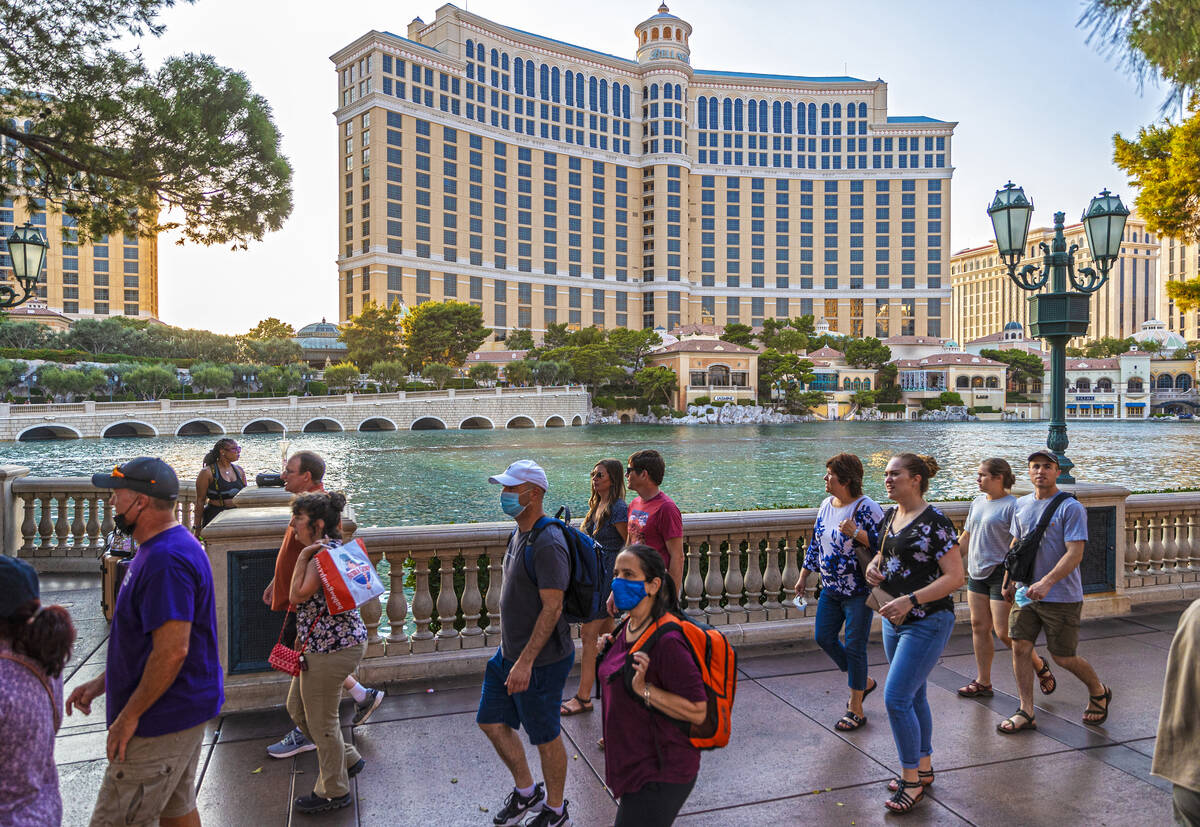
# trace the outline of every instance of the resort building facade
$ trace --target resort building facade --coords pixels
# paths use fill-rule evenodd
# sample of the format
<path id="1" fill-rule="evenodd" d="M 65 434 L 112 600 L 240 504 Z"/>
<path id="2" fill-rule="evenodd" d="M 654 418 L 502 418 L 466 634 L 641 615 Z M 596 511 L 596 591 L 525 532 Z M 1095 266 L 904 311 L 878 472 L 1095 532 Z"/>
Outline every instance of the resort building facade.
<path id="1" fill-rule="evenodd" d="M 1084 341 L 1106 337 L 1125 338 L 1139 331 L 1143 322 L 1154 318 L 1158 312 L 1160 286 L 1158 281 L 1159 239 L 1147 230 L 1144 221 L 1135 213 L 1130 215 L 1125 228 L 1125 240 L 1120 256 L 1111 268 L 1108 282 L 1091 297 L 1091 323 L 1086 337 L 1071 341 L 1072 346 L 1082 345 Z M 953 336 L 960 342 L 967 342 L 994 334 L 1010 322 L 1017 321 L 1027 330 L 1029 325 L 1029 294 L 1011 281 L 993 242 L 957 252 L 951 256 L 950 275 Z M 1082 222 L 1064 227 L 1068 247 L 1078 245 L 1075 261 L 1076 271 L 1092 265 Z M 1038 245 L 1043 242 L 1049 245 L 1054 237 L 1054 228 L 1041 227 L 1029 230 L 1026 254 L 1021 266 L 1031 263 L 1041 266 L 1043 254 Z M 1052 286 L 1048 283 L 1040 292 L 1049 292 Z"/>
<path id="2" fill-rule="evenodd" d="M 1200 310 L 1193 309 L 1185 313 L 1177 308 L 1174 301 L 1167 295 L 1166 284 L 1175 281 L 1187 281 L 1200 278 L 1200 240 L 1188 243 L 1169 237 L 1162 239 L 1160 269 L 1164 288 L 1159 293 L 1158 318 L 1164 320 L 1168 330 L 1175 333 L 1190 341 L 1200 340 Z"/>
<path id="3" fill-rule="evenodd" d="M 847 77 L 796 77 L 693 69 L 689 45 L 692 27 L 665 7 L 634 28 L 636 59 L 622 58 L 507 27 L 446 4 L 429 24 L 414 19 L 404 36 L 373 30 L 336 53 L 339 312 L 344 321 L 366 303 L 466 300 L 480 307 L 498 350 L 507 331 L 530 328 L 538 339 L 548 325 L 675 329 L 693 323 L 725 325 L 812 314 L 838 333 L 860 336 L 945 336 L 951 326 L 949 272 L 951 144 L 955 123 L 887 114 L 887 83 Z"/>

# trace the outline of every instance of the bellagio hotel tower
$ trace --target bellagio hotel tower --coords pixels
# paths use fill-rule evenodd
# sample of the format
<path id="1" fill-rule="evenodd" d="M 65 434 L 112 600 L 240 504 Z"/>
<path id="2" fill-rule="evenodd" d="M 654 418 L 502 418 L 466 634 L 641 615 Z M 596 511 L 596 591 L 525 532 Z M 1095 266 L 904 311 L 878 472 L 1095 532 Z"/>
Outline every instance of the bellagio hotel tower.
<path id="1" fill-rule="evenodd" d="M 332 56 L 337 72 L 338 256 L 340 317 L 344 321 L 370 300 L 380 304 L 459 300 L 480 306 L 497 348 L 512 329 L 531 329 L 538 340 L 547 325 L 674 329 L 690 323 L 759 325 L 765 319 L 812 314 L 836 332 L 855 336 L 950 335 L 949 271 L 951 140 L 955 123 L 922 116 L 888 115 L 886 83 L 843 76 L 809 77 L 693 69 L 689 45 L 692 26 L 663 7 L 635 27 L 636 59 L 630 60 L 511 28 L 445 4 L 431 24 L 415 19 L 404 36 L 372 30 Z"/>

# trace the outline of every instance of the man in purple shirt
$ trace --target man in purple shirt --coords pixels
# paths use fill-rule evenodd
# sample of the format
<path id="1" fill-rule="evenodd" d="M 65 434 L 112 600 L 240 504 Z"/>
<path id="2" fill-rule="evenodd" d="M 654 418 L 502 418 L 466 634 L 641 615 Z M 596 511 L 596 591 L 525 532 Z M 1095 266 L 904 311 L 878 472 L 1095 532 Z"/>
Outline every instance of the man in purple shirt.
<path id="1" fill-rule="evenodd" d="M 215 599 L 211 568 L 205 552 L 190 532 L 176 521 L 173 511 L 179 488 L 175 471 L 161 459 L 141 456 L 113 469 L 113 473 L 93 475 L 93 485 L 108 489 L 117 529 L 132 536 L 139 547 L 118 595 L 110 634 L 106 673 L 76 688 L 67 701 L 67 714 L 76 708 L 89 715 L 93 699 L 106 692 L 108 767 L 91 820 L 92 826 L 159 824 L 169 827 L 201 825 L 193 790 L 206 722 L 217 715 L 224 699 L 217 640 Z"/>

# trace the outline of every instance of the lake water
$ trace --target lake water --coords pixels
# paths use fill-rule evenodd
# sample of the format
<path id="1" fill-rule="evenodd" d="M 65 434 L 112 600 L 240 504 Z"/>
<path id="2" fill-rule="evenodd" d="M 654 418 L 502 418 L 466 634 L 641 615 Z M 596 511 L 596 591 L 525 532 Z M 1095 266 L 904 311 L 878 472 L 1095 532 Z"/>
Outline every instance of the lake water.
<path id="1" fill-rule="evenodd" d="M 975 473 L 979 459 L 996 455 L 1010 460 L 1020 475 L 1025 455 L 1046 443 L 1046 423 L 896 423 L 836 422 L 762 426 L 591 426 L 555 429 L 298 434 L 287 439 L 289 450 L 312 449 L 328 460 L 326 486 L 348 492 L 361 525 L 401 525 L 502 520 L 498 489 L 485 481 L 515 459 L 533 458 L 543 465 L 549 476 L 548 512 L 564 502 L 579 516 L 586 508 L 589 472 L 596 461 L 609 456 L 623 461 L 635 450 L 654 447 L 666 457 L 667 473 L 663 487 L 685 512 L 820 504 L 825 459 L 842 450 L 858 454 L 867 470 L 865 493 L 882 500 L 882 472 L 891 453 L 906 450 L 935 455 L 943 469 L 932 481 L 929 499 L 970 497 L 976 492 Z M 1070 455 L 1079 481 L 1117 483 L 1137 491 L 1200 486 L 1200 422 L 1082 422 L 1069 424 Z M 0 444 L 0 463 L 27 465 L 38 476 L 85 476 L 141 454 L 159 455 L 175 467 L 185 485 L 194 479 L 213 438 L 167 438 L 56 441 Z M 247 435 L 237 438 L 243 447 L 242 464 L 252 478 L 258 471 L 278 471 L 284 440 L 278 435 Z"/>

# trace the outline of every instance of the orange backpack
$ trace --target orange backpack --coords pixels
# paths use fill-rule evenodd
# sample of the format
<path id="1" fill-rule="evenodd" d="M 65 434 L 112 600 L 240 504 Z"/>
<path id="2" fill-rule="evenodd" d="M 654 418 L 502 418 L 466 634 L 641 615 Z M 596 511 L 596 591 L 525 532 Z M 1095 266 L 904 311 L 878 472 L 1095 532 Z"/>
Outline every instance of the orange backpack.
<path id="1" fill-rule="evenodd" d="M 659 638 L 668 631 L 678 631 L 686 643 L 698 668 L 707 693 L 707 713 L 703 723 L 693 724 L 672 719 L 689 738 L 693 746 L 699 749 L 708 750 L 724 747 L 729 743 L 731 732 L 731 713 L 737 686 L 736 651 L 717 629 L 697 622 L 683 615 L 668 613 L 648 625 L 631 647 L 630 655 L 640 650 L 650 651 Z M 633 669 L 628 664 L 623 670 L 623 681 L 627 690 L 636 698 L 632 685 Z M 627 618 L 612 633 L 613 638 L 624 631 Z"/>

